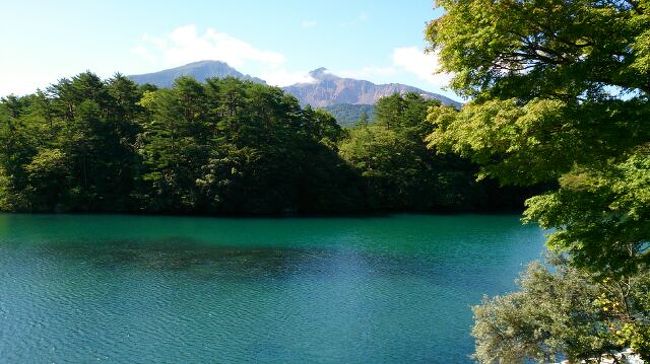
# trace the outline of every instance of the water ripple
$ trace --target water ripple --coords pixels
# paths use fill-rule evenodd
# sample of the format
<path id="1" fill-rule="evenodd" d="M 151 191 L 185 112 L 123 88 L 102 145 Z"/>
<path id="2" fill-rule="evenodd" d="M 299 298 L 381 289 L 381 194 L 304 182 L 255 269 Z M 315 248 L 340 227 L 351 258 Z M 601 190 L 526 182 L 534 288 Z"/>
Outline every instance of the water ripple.
<path id="1" fill-rule="evenodd" d="M 484 293 L 493 294 L 509 289 L 522 264 L 539 254 L 541 235 L 516 226 L 516 219 L 486 220 L 482 228 L 476 226 L 481 219 L 469 218 L 474 227 L 469 236 L 454 227 L 468 220 L 432 217 L 399 217 L 375 220 L 251 220 L 247 223 L 204 219 L 197 220 L 106 217 L 83 218 L 84 225 L 64 218 L 11 217 L 0 240 L 0 362 L 128 362 L 132 363 L 273 362 L 293 363 L 438 362 L 467 362 L 473 345 L 468 333 L 471 320 L 470 305 L 478 302 Z M 536 242 L 529 247 L 520 243 L 521 238 Z"/>

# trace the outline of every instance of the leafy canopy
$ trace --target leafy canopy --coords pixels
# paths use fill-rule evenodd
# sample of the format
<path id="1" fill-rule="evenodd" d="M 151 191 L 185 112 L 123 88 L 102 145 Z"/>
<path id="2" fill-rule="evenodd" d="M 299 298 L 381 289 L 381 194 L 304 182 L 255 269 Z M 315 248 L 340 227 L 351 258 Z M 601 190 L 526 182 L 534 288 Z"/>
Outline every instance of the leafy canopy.
<path id="1" fill-rule="evenodd" d="M 538 263 L 532 263 L 522 275 L 520 282 L 521 290 L 507 296 L 484 299 L 483 304 L 474 308 L 475 323 L 472 333 L 476 339 L 477 346 L 475 357 L 482 363 L 519 363 L 531 359 L 538 363 L 560 362 L 563 356 L 573 362 L 588 361 L 612 353 L 620 352 L 625 346 L 630 346 L 638 353 L 647 355 L 649 350 L 650 328 L 645 322 L 650 319 L 650 300 L 647 293 L 650 288 L 650 274 L 646 272 L 621 281 L 607 279 L 596 281 L 589 274 L 569 266 L 558 260 L 552 270 Z"/>
<path id="2" fill-rule="evenodd" d="M 548 362 L 564 356 L 572 360 L 594 360 L 610 352 L 629 346 L 646 360 L 650 359 L 649 291 L 650 237 L 650 0 L 441 0 L 436 3 L 444 8 L 445 14 L 427 25 L 427 35 L 431 51 L 438 52 L 444 70 L 455 74 L 450 87 L 472 100 L 459 111 L 449 108 L 431 108 L 428 117 L 435 127 L 427 138 L 430 147 L 441 153 L 453 152 L 481 164 L 480 178 L 494 178 L 505 184 L 527 185 L 542 182 L 555 184 L 554 189 L 528 200 L 524 219 L 551 230 L 547 244 L 552 249 L 568 260 L 553 273 L 538 265 L 531 267 L 522 279 L 520 292 L 488 300 L 475 308 L 476 359 L 484 363 L 537 361 Z"/>
<path id="3" fill-rule="evenodd" d="M 465 1 L 443 0 L 437 2 L 447 13 L 429 23 L 426 33 L 432 50 L 439 53 L 444 70 L 455 73 L 451 88 L 473 99 L 459 112 L 446 108 L 432 108 L 428 118 L 437 128 L 428 136 L 429 146 L 441 152 L 455 152 L 482 165 L 480 177 L 493 177 L 505 184 L 527 185 L 540 182 L 556 182 L 561 188 L 528 201 L 526 219 L 555 230 L 549 241 L 552 248 L 571 253 L 574 264 L 607 274 L 623 274 L 647 268 L 649 260 L 650 218 L 646 200 L 649 189 L 650 152 L 650 71 L 648 67 L 650 27 L 650 1 L 476 0 Z"/>

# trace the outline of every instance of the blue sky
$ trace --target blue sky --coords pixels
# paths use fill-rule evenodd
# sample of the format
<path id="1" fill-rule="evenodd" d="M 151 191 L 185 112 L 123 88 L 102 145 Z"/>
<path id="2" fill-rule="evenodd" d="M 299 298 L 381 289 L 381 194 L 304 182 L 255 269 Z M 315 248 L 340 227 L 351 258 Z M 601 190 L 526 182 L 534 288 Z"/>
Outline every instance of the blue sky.
<path id="1" fill-rule="evenodd" d="M 434 75 L 437 63 L 435 55 L 424 55 L 424 28 L 426 22 L 440 15 L 441 11 L 434 9 L 432 0 L 385 1 L 339 0 L 322 1 L 290 0 L 262 1 L 239 0 L 235 1 L 64 1 L 23 0 L 1 2 L 3 15 L 0 24 L 0 95 L 26 93 L 88 69 L 106 78 L 118 71 L 127 74 L 147 73 L 205 59 L 219 59 L 227 62 L 239 70 L 280 86 L 308 80 L 308 71 L 324 66 L 337 75 L 365 79 L 378 83 L 399 82 L 452 96 L 450 92 L 441 90 L 450 76 L 442 74 Z"/>

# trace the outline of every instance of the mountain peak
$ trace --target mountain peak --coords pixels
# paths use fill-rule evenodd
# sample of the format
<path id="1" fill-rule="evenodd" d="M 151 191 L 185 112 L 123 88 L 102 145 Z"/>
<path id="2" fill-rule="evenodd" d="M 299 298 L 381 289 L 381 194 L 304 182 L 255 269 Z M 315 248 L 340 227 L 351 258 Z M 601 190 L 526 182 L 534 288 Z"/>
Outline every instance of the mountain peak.
<path id="1" fill-rule="evenodd" d="M 192 67 L 203 66 L 216 65 L 223 66 L 231 68 L 226 62 L 217 60 L 200 60 L 202 61 L 197 61 L 189 63 L 181 67 Z"/>
<path id="2" fill-rule="evenodd" d="M 317 80 L 321 80 L 334 79 L 338 78 L 338 77 L 328 72 L 327 68 L 323 67 L 320 67 L 309 72 L 309 75 L 313 78 Z"/>
<path id="3" fill-rule="evenodd" d="M 338 104 L 363 105 L 374 105 L 380 98 L 396 94 L 416 93 L 426 99 L 433 99 L 440 100 L 443 104 L 458 107 L 460 103 L 438 94 L 428 92 L 412 86 L 397 83 L 383 84 L 376 84 L 369 81 L 340 77 L 331 73 L 323 66 L 308 73 L 315 82 L 300 83 L 284 87 L 283 89 L 294 96 L 304 105 L 309 104 L 314 107 L 325 107 Z"/>
<path id="4" fill-rule="evenodd" d="M 308 72 L 315 82 L 305 82 L 283 87 L 285 91 L 295 96 L 303 105 L 310 104 L 315 107 L 323 107 L 338 104 L 371 105 L 382 97 L 389 96 L 395 93 L 403 94 L 409 92 L 414 92 L 428 99 L 438 99 L 444 104 L 458 107 L 460 103 L 440 95 L 424 91 L 415 87 L 397 83 L 383 84 L 377 84 L 367 81 L 350 78 L 342 78 L 331 73 L 324 67 L 320 67 Z M 233 77 L 258 83 L 266 84 L 263 80 L 241 73 L 224 62 L 216 60 L 202 60 L 174 68 L 148 74 L 128 76 L 138 84 L 150 83 L 162 87 L 170 87 L 176 78 L 183 76 L 190 76 L 202 82 L 211 77 Z"/>
<path id="5" fill-rule="evenodd" d="M 231 67 L 225 62 L 217 60 L 204 60 L 193 62 L 182 66 L 153 73 L 138 75 L 132 75 L 128 77 L 140 84 L 149 83 L 161 87 L 170 87 L 173 83 L 175 79 L 181 76 L 190 76 L 201 82 L 209 78 L 214 77 L 224 78 L 225 77 L 233 77 L 244 80 L 248 80 L 257 83 L 265 84 L 265 81 L 258 78 L 243 74 Z"/>

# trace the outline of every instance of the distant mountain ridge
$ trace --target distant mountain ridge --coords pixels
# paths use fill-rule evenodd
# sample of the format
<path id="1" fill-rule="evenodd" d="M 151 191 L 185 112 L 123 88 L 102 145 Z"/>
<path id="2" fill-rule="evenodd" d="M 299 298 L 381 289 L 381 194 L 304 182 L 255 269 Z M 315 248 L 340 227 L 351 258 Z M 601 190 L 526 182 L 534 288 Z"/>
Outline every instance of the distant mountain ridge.
<path id="1" fill-rule="evenodd" d="M 267 84 L 264 80 L 248 75 L 243 74 L 230 66 L 227 63 L 219 61 L 200 61 L 191 63 L 178 67 L 164 70 L 157 72 L 145 74 L 128 76 L 130 79 L 139 84 L 144 84 L 148 83 L 164 88 L 171 87 L 175 79 L 182 76 L 190 76 L 203 83 L 206 79 L 214 77 L 220 78 L 233 77 L 244 80 L 248 80 L 256 83 Z"/>
<path id="2" fill-rule="evenodd" d="M 411 92 L 418 94 L 427 99 L 435 99 L 440 101 L 444 104 L 456 107 L 460 107 L 460 103 L 447 97 L 437 94 L 425 91 L 416 87 L 397 83 L 383 84 L 375 84 L 369 81 L 346 78 L 342 78 L 327 72 L 326 68 L 318 68 L 309 73 L 315 82 L 307 83 L 300 83 L 285 87 L 283 89 L 297 98 L 303 104 L 309 104 L 315 107 L 325 107 L 338 104 L 367 105 L 375 104 L 380 98 L 391 95 L 396 93 L 403 94 Z"/>
<path id="3" fill-rule="evenodd" d="M 328 72 L 326 68 L 322 67 L 309 72 L 313 82 L 299 83 L 281 88 L 286 92 L 296 97 L 303 106 L 309 104 L 316 108 L 325 108 L 333 114 L 341 125 L 352 125 L 361 113 L 366 112 L 371 118 L 374 111 L 373 105 L 381 98 L 397 93 L 402 94 L 412 92 L 420 95 L 426 99 L 435 99 L 444 104 L 460 108 L 461 103 L 441 95 L 425 91 L 416 87 L 397 83 L 381 84 L 376 84 L 369 81 L 338 77 Z M 127 76 L 138 84 L 152 84 L 162 88 L 171 87 L 175 79 L 181 76 L 190 76 L 203 83 L 208 78 L 215 77 L 219 78 L 232 77 L 257 83 L 266 84 L 262 79 L 241 73 L 224 62 L 218 61 L 199 61 L 182 66 L 152 73 Z"/>

